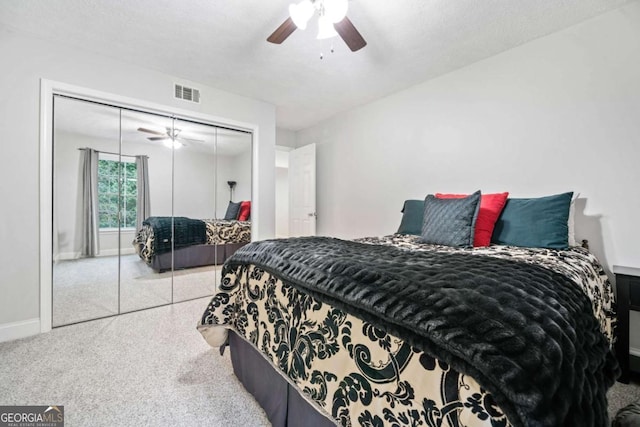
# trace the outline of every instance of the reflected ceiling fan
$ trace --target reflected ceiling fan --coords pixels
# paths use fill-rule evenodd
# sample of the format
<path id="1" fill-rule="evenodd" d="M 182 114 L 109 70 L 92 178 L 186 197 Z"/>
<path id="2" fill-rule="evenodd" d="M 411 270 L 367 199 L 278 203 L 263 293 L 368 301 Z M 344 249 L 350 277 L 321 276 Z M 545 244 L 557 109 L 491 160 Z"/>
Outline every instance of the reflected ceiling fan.
<path id="1" fill-rule="evenodd" d="M 171 148 L 178 149 L 186 145 L 184 141 L 190 141 L 202 143 L 206 141 L 201 140 L 181 137 L 179 137 L 181 130 L 176 128 L 166 127 L 166 131 L 162 132 L 150 129 L 139 127 L 137 130 L 141 132 L 149 133 L 157 136 L 154 137 L 148 137 L 147 139 L 151 141 L 156 142 L 163 141 L 163 143 L 166 147 Z"/>
<path id="2" fill-rule="evenodd" d="M 306 29 L 307 24 L 314 14 L 318 13 L 318 25 L 319 29 L 317 39 L 324 39 L 339 35 L 353 52 L 357 51 L 364 47 L 367 43 L 346 15 L 348 7 L 348 0 L 303 0 L 297 4 L 290 4 L 289 9 L 290 17 L 285 20 L 266 40 L 272 43 L 280 44 L 290 36 L 297 28 Z"/>

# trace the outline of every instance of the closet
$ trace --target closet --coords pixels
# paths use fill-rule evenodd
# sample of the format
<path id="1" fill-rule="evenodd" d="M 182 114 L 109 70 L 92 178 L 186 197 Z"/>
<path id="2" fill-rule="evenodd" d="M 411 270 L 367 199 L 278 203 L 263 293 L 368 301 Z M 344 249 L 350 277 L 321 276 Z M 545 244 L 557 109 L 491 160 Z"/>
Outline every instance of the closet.
<path id="1" fill-rule="evenodd" d="M 53 152 L 52 271 L 52 327 L 60 326 L 212 295 L 215 291 L 222 262 L 238 246 L 217 238 L 224 226 L 244 227 L 250 231 L 250 222 L 223 221 L 232 195 L 235 202 L 251 200 L 251 133 L 156 113 L 147 112 L 54 94 Z M 235 182 L 232 190 L 227 182 Z"/>

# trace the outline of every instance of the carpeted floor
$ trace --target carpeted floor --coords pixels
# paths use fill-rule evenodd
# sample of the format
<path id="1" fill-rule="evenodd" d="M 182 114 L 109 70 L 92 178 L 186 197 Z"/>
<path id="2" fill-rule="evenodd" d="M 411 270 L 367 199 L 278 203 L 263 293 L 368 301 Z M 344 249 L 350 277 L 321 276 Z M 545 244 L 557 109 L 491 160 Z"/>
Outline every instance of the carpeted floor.
<path id="1" fill-rule="evenodd" d="M 195 300 L 94 321 L 58 328 L 49 333 L 15 341 L 0 344 L 0 405 L 64 405 L 66 426 L 235 426 L 242 427 L 270 425 L 263 411 L 237 380 L 233 373 L 228 351 L 223 358 L 203 340 L 195 328 L 209 298 Z"/>
<path id="2" fill-rule="evenodd" d="M 220 267 L 209 266 L 159 273 L 155 272 L 136 255 L 122 255 L 120 262 L 120 273 L 118 277 L 118 257 L 99 257 L 57 262 L 53 267 L 53 325 L 57 326 L 117 314 L 118 310 L 118 290 L 120 292 L 120 313 L 171 303 L 173 282 L 173 298 L 175 302 L 212 295 L 218 282 Z M 120 279 L 120 289 L 117 288 Z"/>
<path id="3" fill-rule="evenodd" d="M 608 395 L 609 411 L 610 418 L 613 419 L 618 410 L 629 404 L 636 402 L 640 402 L 640 384 L 635 376 L 629 384 L 623 384 L 617 381 L 615 384 L 609 391 Z"/>
<path id="4" fill-rule="evenodd" d="M 222 357 L 205 343 L 195 328 L 209 298 L 195 300 L 55 329 L 50 333 L 0 344 L 0 405 L 64 405 L 67 426 L 125 426 L 148 425 L 171 426 L 269 426 L 263 411 L 237 380 L 233 373 L 228 352 Z M 611 417 L 619 408 L 640 399 L 640 386 L 637 382 L 627 385 L 616 383 L 608 394 Z"/>

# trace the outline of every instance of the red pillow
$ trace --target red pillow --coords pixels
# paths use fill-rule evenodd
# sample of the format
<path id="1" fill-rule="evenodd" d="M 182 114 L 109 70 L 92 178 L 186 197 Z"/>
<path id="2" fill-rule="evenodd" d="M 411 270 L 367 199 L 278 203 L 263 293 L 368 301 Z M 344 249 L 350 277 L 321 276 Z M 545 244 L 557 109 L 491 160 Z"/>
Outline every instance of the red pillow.
<path id="1" fill-rule="evenodd" d="M 474 247 L 489 246 L 491 241 L 492 234 L 496 223 L 506 203 L 509 193 L 504 191 L 504 193 L 486 194 L 481 194 L 480 206 L 476 222 L 474 238 Z M 443 199 L 460 198 L 466 197 L 469 195 L 455 194 L 446 194 L 436 193 L 435 197 Z"/>
<path id="2" fill-rule="evenodd" d="M 238 218 L 239 221 L 247 221 L 250 217 L 251 206 L 251 202 L 249 201 L 242 201 L 240 206 Z"/>

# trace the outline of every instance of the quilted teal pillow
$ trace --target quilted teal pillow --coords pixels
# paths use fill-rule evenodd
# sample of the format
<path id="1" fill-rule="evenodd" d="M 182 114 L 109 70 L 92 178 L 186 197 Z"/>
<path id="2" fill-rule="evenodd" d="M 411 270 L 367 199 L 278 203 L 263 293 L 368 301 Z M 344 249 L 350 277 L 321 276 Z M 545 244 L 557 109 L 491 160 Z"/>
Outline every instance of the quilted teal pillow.
<path id="1" fill-rule="evenodd" d="M 400 226 L 397 233 L 402 234 L 421 235 L 422 226 L 424 210 L 424 200 L 405 200 L 402 211 L 403 215 Z"/>
<path id="2" fill-rule="evenodd" d="M 474 242 L 475 225 L 479 209 L 481 196 L 481 192 L 478 191 L 467 197 L 455 199 L 439 199 L 432 195 L 427 196 L 424 203 L 424 213 L 421 237 L 423 242 L 458 247 L 472 247 Z"/>
<path id="3" fill-rule="evenodd" d="M 556 249 L 566 249 L 568 245 L 568 218 L 573 192 L 537 198 L 508 198 L 501 215 L 496 223 L 491 242 L 498 244 L 525 247 L 534 247 Z"/>

